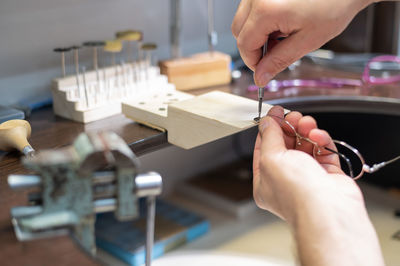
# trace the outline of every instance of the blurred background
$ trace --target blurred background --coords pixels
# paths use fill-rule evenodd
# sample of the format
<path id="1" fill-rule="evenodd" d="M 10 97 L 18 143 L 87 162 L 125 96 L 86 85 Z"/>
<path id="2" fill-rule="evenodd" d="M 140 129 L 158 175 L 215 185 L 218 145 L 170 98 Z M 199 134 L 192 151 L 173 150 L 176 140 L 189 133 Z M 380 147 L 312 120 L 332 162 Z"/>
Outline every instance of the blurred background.
<path id="1" fill-rule="evenodd" d="M 34 97 L 45 98 L 50 96 L 50 80 L 60 75 L 59 56 L 52 51 L 55 47 L 69 46 L 87 41 L 113 39 L 116 31 L 128 29 L 136 29 L 144 31 L 144 41 L 157 43 L 159 47 L 155 56 L 159 59 L 170 58 L 170 1 L 160 0 L 116 0 L 112 1 L 100 0 L 72 0 L 68 1 L 52 0 L 1 0 L 0 5 L 0 96 L 0 105 L 12 105 L 20 101 L 28 100 Z M 391 1 L 370 6 L 358 15 L 345 32 L 323 47 L 338 52 L 360 53 L 364 52 L 400 54 L 399 38 L 400 6 Z M 181 5 L 182 26 L 181 37 L 182 54 L 186 55 L 207 50 L 207 0 L 182 0 Z M 218 42 L 217 49 L 237 58 L 236 44 L 230 30 L 231 22 L 240 0 L 217 0 L 215 4 L 215 29 L 218 33 Z M 91 53 L 90 49 L 80 49 L 80 64 L 89 66 Z M 72 55 L 66 57 L 67 71 L 72 71 Z M 106 55 L 100 55 L 100 65 L 109 64 L 110 60 Z"/>

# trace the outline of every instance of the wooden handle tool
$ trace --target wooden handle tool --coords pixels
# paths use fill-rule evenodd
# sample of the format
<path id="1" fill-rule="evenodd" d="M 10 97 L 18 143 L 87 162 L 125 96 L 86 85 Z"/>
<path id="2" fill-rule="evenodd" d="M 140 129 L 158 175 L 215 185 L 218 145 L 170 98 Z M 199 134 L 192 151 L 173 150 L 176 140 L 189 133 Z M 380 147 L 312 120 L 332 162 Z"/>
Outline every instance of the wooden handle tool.
<path id="1" fill-rule="evenodd" d="M 10 151 L 16 149 L 18 150 L 26 156 L 30 156 L 34 155 L 34 150 L 27 140 L 31 134 L 31 127 L 28 121 L 22 120 L 10 120 L 0 124 L 0 150 L 5 151 Z"/>

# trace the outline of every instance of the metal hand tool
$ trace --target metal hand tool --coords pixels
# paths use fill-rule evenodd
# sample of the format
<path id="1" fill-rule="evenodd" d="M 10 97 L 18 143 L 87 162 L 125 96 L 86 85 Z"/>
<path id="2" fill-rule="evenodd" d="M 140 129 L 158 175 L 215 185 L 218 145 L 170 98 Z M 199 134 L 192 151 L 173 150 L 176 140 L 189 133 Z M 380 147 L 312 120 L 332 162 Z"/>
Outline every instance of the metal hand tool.
<path id="1" fill-rule="evenodd" d="M 154 43 L 145 43 L 141 46 L 141 50 L 145 51 L 146 54 L 145 57 L 146 62 L 147 66 L 151 66 L 153 58 L 152 54 L 154 50 L 158 49 L 157 48 L 157 45 Z"/>
<path id="2" fill-rule="evenodd" d="M 122 51 L 122 42 L 119 40 L 110 40 L 105 42 L 104 51 L 110 53 L 111 55 L 111 64 L 114 68 L 115 69 L 114 80 L 114 84 L 117 88 L 119 86 L 118 82 L 119 80 L 118 67 L 116 63 L 116 54 Z"/>
<path id="3" fill-rule="evenodd" d="M 79 77 L 79 52 L 78 52 L 81 47 L 79 46 L 73 46 L 69 48 L 72 49 L 74 53 L 74 57 L 75 73 L 76 78 L 77 92 L 77 97 L 80 99 L 82 95 L 81 92 Z"/>
<path id="4" fill-rule="evenodd" d="M 0 150 L 5 151 L 10 151 L 15 149 L 18 150 L 26 156 L 34 156 L 35 151 L 29 143 L 27 139 L 31 136 L 31 127 L 28 121 L 16 119 L 14 120 L 9 120 L 0 124 Z"/>
<path id="5" fill-rule="evenodd" d="M 116 33 L 116 38 L 123 41 L 128 41 L 128 62 L 133 62 L 134 60 L 132 43 L 137 42 L 138 42 L 137 52 L 138 61 L 140 58 L 139 53 L 140 45 L 141 47 L 141 42 L 143 38 L 143 35 L 141 31 L 133 30 L 127 30 L 125 31 L 120 31 Z"/>
<path id="6" fill-rule="evenodd" d="M 264 87 L 259 87 L 258 90 L 258 117 L 257 117 L 254 119 L 256 122 L 260 121 L 261 117 L 262 108 L 264 93 Z M 261 58 L 263 58 L 267 50 L 267 42 L 266 42 L 263 47 L 262 56 Z"/>
<path id="7" fill-rule="evenodd" d="M 144 43 L 141 47 L 141 51 L 142 49 L 145 53 L 145 64 L 146 78 L 148 81 L 150 77 L 149 72 L 149 68 L 151 67 L 153 58 L 152 55 L 153 51 L 157 49 L 157 45 L 154 43 Z"/>
<path id="8" fill-rule="evenodd" d="M 109 40 L 105 42 L 104 51 L 107 52 L 111 53 L 111 65 L 114 66 L 115 66 L 116 63 L 115 54 L 121 52 L 122 48 L 122 44 L 120 40 Z"/>
<path id="9" fill-rule="evenodd" d="M 101 47 L 105 46 L 105 42 L 101 41 L 89 41 L 83 43 L 83 46 L 92 48 L 93 54 L 93 68 L 96 72 L 96 76 L 98 84 L 100 83 L 100 77 L 98 67 L 98 48 Z"/>
<path id="10" fill-rule="evenodd" d="M 94 228 L 96 213 L 113 211 L 118 220 L 125 221 L 139 217 L 138 198 L 148 197 L 149 208 L 147 219 L 146 254 L 146 265 L 150 265 L 154 234 L 155 197 L 161 193 L 162 179 L 160 175 L 154 172 L 139 174 L 138 160 L 131 150 L 118 135 L 111 132 L 104 132 L 100 133 L 82 133 L 71 146 L 55 150 L 41 151 L 33 158 L 24 158 L 23 163 L 26 167 L 38 173 L 38 175 L 9 175 L 8 180 L 9 186 L 14 189 L 29 188 L 41 189 L 39 193 L 31 193 L 29 206 L 14 207 L 11 211 L 12 221 L 18 241 L 23 241 L 71 233 L 81 247 L 91 255 L 95 255 L 96 251 Z"/>
<path id="11" fill-rule="evenodd" d="M 61 65 L 63 77 L 67 76 L 66 75 L 65 64 L 65 52 L 67 52 L 71 50 L 71 48 L 67 48 L 64 47 L 60 48 L 55 48 L 53 51 L 61 54 Z"/>
<path id="12" fill-rule="evenodd" d="M 82 69 L 83 82 L 84 90 L 85 100 L 86 104 L 86 108 L 89 108 L 89 91 L 86 80 L 86 67 L 83 66 L 81 69 Z"/>

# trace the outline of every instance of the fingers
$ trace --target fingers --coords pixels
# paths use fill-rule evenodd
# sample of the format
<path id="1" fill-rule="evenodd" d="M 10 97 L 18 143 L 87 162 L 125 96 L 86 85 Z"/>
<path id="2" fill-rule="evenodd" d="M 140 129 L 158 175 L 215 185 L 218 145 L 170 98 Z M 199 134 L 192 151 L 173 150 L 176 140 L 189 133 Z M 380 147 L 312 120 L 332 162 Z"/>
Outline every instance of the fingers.
<path id="1" fill-rule="evenodd" d="M 262 56 L 262 49 L 264 45 L 268 39 L 268 35 L 274 31 L 267 29 L 260 29 L 260 26 L 257 20 L 253 18 L 250 14 L 243 26 L 237 38 L 237 46 L 239 50 L 241 57 L 246 65 L 253 71 L 255 71 L 256 67 Z"/>
<path id="2" fill-rule="evenodd" d="M 283 132 L 280 125 L 270 116 L 265 116 L 261 121 L 259 127 L 260 134 L 261 138 L 260 151 L 261 156 L 265 155 L 272 156 L 283 153 L 286 149 L 286 147 L 283 136 Z"/>
<path id="3" fill-rule="evenodd" d="M 339 173 L 343 173 L 340 167 L 340 161 L 338 155 L 322 148 L 327 147 L 331 149 L 336 150 L 334 142 L 326 131 L 318 129 L 316 120 L 310 116 L 304 116 L 298 112 L 290 112 L 284 119 L 284 109 L 279 106 L 273 106 L 267 114 L 270 120 L 263 119 L 260 123 L 259 128 L 260 134 L 256 143 L 255 152 L 257 151 L 258 158 L 267 151 L 270 155 L 276 153 L 282 152 L 288 149 L 296 149 L 304 152 L 316 157 L 316 159 L 328 172 Z M 296 132 L 301 136 L 312 141 L 312 142 L 300 138 L 300 146 L 296 141 Z M 316 149 L 318 146 L 321 152 L 320 154 L 316 154 Z M 268 133 L 265 131 L 272 131 L 272 133 Z M 290 125 L 286 124 L 285 119 Z"/>
<path id="4" fill-rule="evenodd" d="M 327 150 L 323 148 L 321 148 L 321 154 L 317 156 L 316 155 L 316 159 L 320 164 L 325 165 L 330 165 L 334 168 L 328 168 L 331 169 L 335 169 L 335 171 L 333 172 L 339 173 L 343 173 L 340 166 L 340 160 L 338 155 Z M 317 143 L 319 147 L 326 147 L 336 151 L 337 150 L 335 145 L 332 139 L 328 133 L 326 131 L 318 129 L 312 129 L 309 134 L 309 138 Z M 332 171 L 327 168 L 328 167 L 323 167 L 325 168 L 330 172 Z"/>
<path id="5" fill-rule="evenodd" d="M 260 165 L 260 153 L 261 139 L 260 134 L 258 134 L 255 145 L 253 155 L 253 175 L 254 179 L 257 179 L 257 183 L 260 175 L 259 167 L 260 168 L 259 163 Z"/>
<path id="6" fill-rule="evenodd" d="M 267 116 L 271 116 L 279 118 L 284 119 L 284 111 L 283 107 L 277 105 L 275 106 L 274 106 L 268 111 Z M 276 122 L 280 123 L 279 121 Z"/>
<path id="7" fill-rule="evenodd" d="M 311 131 L 312 130 L 317 128 L 317 124 L 315 120 L 315 119 L 310 116 L 304 116 L 299 120 L 298 124 L 297 131 L 300 135 L 308 138 Z M 309 155 L 313 155 L 314 146 L 313 144 L 309 142 L 304 140 L 300 140 L 299 143 L 296 143 L 296 149 L 311 154 Z"/>
<path id="8" fill-rule="evenodd" d="M 231 26 L 231 30 L 234 37 L 237 38 L 243 26 L 249 15 L 251 8 L 252 1 L 247 1 L 245 0 L 240 2 Z"/>
<path id="9" fill-rule="evenodd" d="M 294 149 L 296 147 L 295 144 L 295 138 L 293 133 L 298 130 L 297 129 L 298 121 L 303 117 L 301 113 L 295 111 L 288 114 L 284 118 L 284 109 L 280 106 L 274 106 L 268 111 L 267 115 L 272 117 L 281 127 L 283 131 L 284 135 L 283 135 L 286 147 L 290 149 Z M 292 125 L 294 129 L 294 132 L 291 127 L 286 124 L 284 120 L 288 121 L 290 125 Z"/>
<path id="10" fill-rule="evenodd" d="M 309 133 L 308 135 L 310 139 L 314 141 L 321 147 L 326 147 L 336 150 L 336 148 L 331 137 L 330 136 L 325 130 L 317 129 L 312 129 Z M 332 153 L 326 150 L 321 150 L 321 154 L 325 154 Z"/>
<path id="11" fill-rule="evenodd" d="M 294 111 L 293 111 L 286 115 L 285 120 L 289 122 L 289 124 L 293 126 L 296 132 L 297 132 L 298 128 L 298 125 L 299 121 L 303 116 L 300 112 Z M 286 134 L 285 141 L 287 145 L 287 147 L 291 149 L 295 149 L 297 144 L 296 143 L 296 139 L 293 135 L 293 133 L 287 132 Z M 292 130 L 290 129 L 288 128 L 288 130 Z"/>
<path id="12" fill-rule="evenodd" d="M 255 84 L 258 86 L 266 86 L 269 81 L 277 74 L 285 69 L 294 62 L 312 50 L 312 48 L 304 45 L 305 42 L 309 42 L 309 40 L 305 40 L 302 32 L 298 32 L 290 35 L 286 38 L 275 45 L 271 50 L 267 51 L 266 55 L 260 60 L 259 59 L 260 57 L 257 58 L 258 62 L 255 63 L 256 59 L 259 55 L 253 51 L 242 51 L 241 54 L 248 57 L 248 62 L 251 63 L 256 64 L 255 73 Z M 246 49 L 247 47 L 243 45 L 241 49 Z"/>

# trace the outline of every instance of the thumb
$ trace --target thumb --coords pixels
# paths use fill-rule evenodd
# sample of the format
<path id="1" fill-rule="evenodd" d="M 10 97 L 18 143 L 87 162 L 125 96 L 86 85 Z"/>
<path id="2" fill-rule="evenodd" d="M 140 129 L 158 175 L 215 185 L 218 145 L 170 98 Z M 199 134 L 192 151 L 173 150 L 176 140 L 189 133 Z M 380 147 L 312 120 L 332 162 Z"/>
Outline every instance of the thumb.
<path id="1" fill-rule="evenodd" d="M 286 151 L 285 142 L 283 136 L 283 132 L 279 124 L 270 116 L 266 116 L 266 117 L 262 119 L 260 123 L 259 128 L 261 139 L 261 143 L 260 148 L 261 154 L 268 154 L 272 155 L 276 153 L 280 153 Z"/>
<path id="2" fill-rule="evenodd" d="M 256 85 L 260 87 L 266 86 L 269 81 L 276 75 L 285 69 L 294 62 L 309 52 L 306 45 L 300 33 L 294 33 L 273 46 L 273 48 L 267 51 L 264 57 L 260 60 L 256 66 L 254 77 Z"/>

